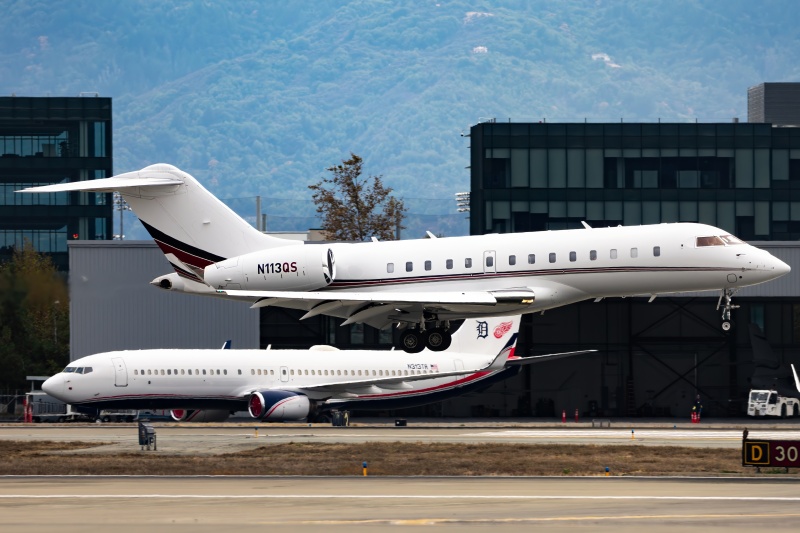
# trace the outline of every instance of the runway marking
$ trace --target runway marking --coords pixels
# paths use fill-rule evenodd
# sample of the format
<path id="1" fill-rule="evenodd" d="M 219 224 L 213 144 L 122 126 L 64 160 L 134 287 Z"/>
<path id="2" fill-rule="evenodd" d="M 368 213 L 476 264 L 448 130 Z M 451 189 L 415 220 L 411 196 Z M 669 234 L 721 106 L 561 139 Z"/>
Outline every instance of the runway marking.
<path id="1" fill-rule="evenodd" d="M 569 429 L 547 430 L 508 430 L 487 432 L 467 433 L 460 436 L 482 437 L 553 438 L 565 439 L 574 438 L 631 439 L 632 431 L 635 438 L 656 438 L 664 440 L 675 439 L 708 440 L 742 440 L 742 432 L 738 430 L 672 430 L 668 429 L 658 430 L 638 430 L 633 428 L 614 430 Z M 764 432 L 750 432 L 749 438 L 770 439 L 800 439 L 800 431 Z"/>
<path id="2" fill-rule="evenodd" d="M 214 499 L 237 500 L 336 499 L 410 499 L 433 500 L 576 500 L 651 501 L 735 501 L 758 502 L 800 502 L 800 497 L 776 496 L 765 497 L 757 496 L 653 496 L 631 495 L 622 496 L 608 495 L 593 496 L 587 495 L 448 495 L 366 494 L 286 494 L 264 495 L 196 494 L 31 494 L 0 494 L 0 500 L 29 499 L 122 499 Z"/>

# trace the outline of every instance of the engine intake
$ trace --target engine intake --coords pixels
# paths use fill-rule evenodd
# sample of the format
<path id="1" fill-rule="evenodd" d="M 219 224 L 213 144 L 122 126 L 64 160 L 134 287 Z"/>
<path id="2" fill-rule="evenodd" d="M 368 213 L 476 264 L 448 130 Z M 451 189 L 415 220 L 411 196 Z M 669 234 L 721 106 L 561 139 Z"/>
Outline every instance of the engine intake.
<path id="1" fill-rule="evenodd" d="M 269 390 L 267 391 L 258 391 L 251 394 L 248 403 L 248 411 L 253 418 L 260 420 L 276 421 L 297 420 L 303 419 L 307 417 L 311 409 L 311 403 L 308 397 L 303 395 L 288 391 L 279 391 Z"/>

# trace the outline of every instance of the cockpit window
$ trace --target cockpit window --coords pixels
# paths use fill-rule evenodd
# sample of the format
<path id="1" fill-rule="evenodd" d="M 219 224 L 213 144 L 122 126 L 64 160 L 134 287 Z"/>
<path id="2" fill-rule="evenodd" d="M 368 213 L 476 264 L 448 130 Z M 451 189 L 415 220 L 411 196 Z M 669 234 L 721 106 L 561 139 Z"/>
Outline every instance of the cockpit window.
<path id="1" fill-rule="evenodd" d="M 731 245 L 738 245 L 745 244 L 743 241 L 732 235 L 724 235 L 720 237 L 726 244 Z"/>
<path id="2" fill-rule="evenodd" d="M 72 373 L 76 371 L 76 367 L 71 367 L 67 366 L 63 371 L 65 373 Z"/>
<path id="3" fill-rule="evenodd" d="M 93 368 L 91 367 L 84 367 L 83 370 L 83 374 L 87 374 L 92 372 L 93 370 Z"/>
<path id="4" fill-rule="evenodd" d="M 721 237 L 717 236 L 707 236 L 703 237 L 696 237 L 696 247 L 720 246 L 724 246 L 725 242 Z"/>

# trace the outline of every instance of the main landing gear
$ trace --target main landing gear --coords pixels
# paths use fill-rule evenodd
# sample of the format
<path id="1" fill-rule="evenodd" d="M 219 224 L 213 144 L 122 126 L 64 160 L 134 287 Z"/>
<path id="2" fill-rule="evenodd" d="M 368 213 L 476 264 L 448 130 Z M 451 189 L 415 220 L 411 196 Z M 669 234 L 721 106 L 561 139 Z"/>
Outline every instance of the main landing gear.
<path id="1" fill-rule="evenodd" d="M 432 351 L 442 351 L 447 349 L 451 345 L 452 339 L 448 322 L 443 325 L 436 323 L 434 327 L 427 329 L 422 324 L 422 327 L 413 326 L 405 330 L 400 336 L 397 347 L 408 353 L 419 353 L 426 347 Z"/>
<path id="2" fill-rule="evenodd" d="M 723 331 L 728 331 L 732 328 L 731 319 L 731 310 L 740 308 L 740 306 L 732 304 L 732 298 L 738 289 L 723 289 L 720 295 L 716 309 L 719 310 L 722 306 L 722 327 Z"/>

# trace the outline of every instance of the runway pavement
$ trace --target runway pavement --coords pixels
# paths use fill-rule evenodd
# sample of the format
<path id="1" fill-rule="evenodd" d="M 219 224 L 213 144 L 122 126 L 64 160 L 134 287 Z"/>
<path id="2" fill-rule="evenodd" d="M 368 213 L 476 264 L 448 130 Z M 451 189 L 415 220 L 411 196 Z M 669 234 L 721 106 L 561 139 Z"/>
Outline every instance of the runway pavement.
<path id="1" fill-rule="evenodd" d="M 637 532 L 670 532 L 679 528 L 708 531 L 796 531 L 800 513 L 800 488 L 796 482 L 767 480 L 588 478 L 151 478 L 0 478 L 0 512 L 4 531 L 63 533 L 94 531 L 134 532 L 151 531 L 199 532 L 238 531 L 345 532 L 436 526 L 442 530 L 481 531 L 500 528 L 515 531 L 536 527 L 546 530 Z"/>
<path id="2" fill-rule="evenodd" d="M 377 442 L 512 443 L 610 444 L 638 446 L 664 446 L 740 448 L 742 439 L 742 427 L 725 423 L 699 425 L 662 423 L 616 424 L 610 428 L 595 428 L 585 425 L 532 424 L 504 426 L 496 423 L 491 425 L 460 422 L 417 425 L 411 420 L 408 427 L 395 427 L 386 421 L 349 427 L 334 427 L 323 425 L 293 424 L 155 424 L 159 451 L 173 454 L 210 455 L 251 449 L 258 446 L 291 442 L 343 442 L 352 443 Z M 90 453 L 115 453 L 139 449 L 137 424 L 13 424 L 0 427 L 0 440 L 41 440 L 107 442 L 111 444 L 91 449 Z M 760 438 L 800 440 L 800 424 L 794 423 L 754 424 L 750 429 L 750 439 Z"/>

